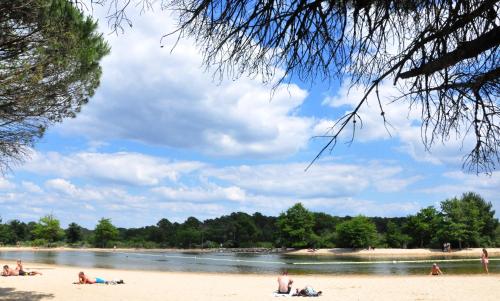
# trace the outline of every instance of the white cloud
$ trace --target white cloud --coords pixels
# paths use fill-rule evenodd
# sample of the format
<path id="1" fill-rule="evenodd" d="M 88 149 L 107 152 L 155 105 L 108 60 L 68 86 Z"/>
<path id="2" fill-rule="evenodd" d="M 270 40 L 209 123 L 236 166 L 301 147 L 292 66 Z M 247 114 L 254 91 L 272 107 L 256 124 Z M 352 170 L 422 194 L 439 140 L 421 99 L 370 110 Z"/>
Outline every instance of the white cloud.
<path id="1" fill-rule="evenodd" d="M 344 164 L 330 163 L 321 161 L 305 172 L 306 163 L 273 164 L 253 166 L 236 166 L 224 168 L 209 168 L 202 171 L 203 176 L 216 178 L 228 182 L 254 194 L 264 194 L 288 196 L 294 198 L 330 197 L 335 198 L 355 195 L 370 188 L 380 191 L 401 191 L 419 179 L 418 177 L 402 177 L 402 167 L 394 166 L 388 166 L 375 162 L 369 162 L 365 164 Z"/>
<path id="2" fill-rule="evenodd" d="M 28 181 L 22 181 L 21 183 L 24 190 L 28 191 L 27 192 L 40 194 L 43 193 L 43 190 L 36 184 L 32 182 Z"/>
<path id="3" fill-rule="evenodd" d="M 160 199 L 167 201 L 182 201 L 197 202 L 220 201 L 245 201 L 245 191 L 240 188 L 235 186 L 225 187 L 221 187 L 212 184 L 207 187 L 182 187 L 178 188 L 166 187 L 156 187 L 151 191 L 159 195 Z"/>
<path id="4" fill-rule="evenodd" d="M 0 189 L 4 190 L 11 189 L 15 187 L 15 184 L 11 182 L 5 178 L 1 176 L 0 177 Z"/>
<path id="5" fill-rule="evenodd" d="M 423 134 L 421 130 L 421 110 L 418 104 L 412 104 L 411 110 L 407 101 L 402 100 L 394 101 L 395 97 L 401 95 L 400 91 L 387 80 L 379 86 L 379 93 L 386 119 L 389 123 L 385 126 L 375 92 L 370 94 L 366 103 L 359 111 L 361 122 L 357 122 L 358 126 L 362 124 L 362 128 L 357 128 L 355 139 L 361 142 L 365 142 L 398 138 L 402 145 L 397 148 L 408 154 L 415 160 L 419 162 L 428 162 L 434 164 L 446 164 L 459 168 L 466 151 L 470 149 L 471 144 L 470 135 L 465 138 L 451 135 L 448 140 L 443 142 L 437 137 L 430 150 L 426 150 L 423 141 Z M 361 85 L 349 89 L 348 83 L 344 83 L 335 95 L 325 97 L 323 104 L 339 109 L 345 108 L 344 114 L 353 110 L 362 98 L 365 92 L 365 87 Z M 317 135 L 324 134 L 334 123 L 330 120 L 322 120 L 316 124 L 313 132 Z M 348 124 L 341 137 L 346 140 L 350 139 L 352 134 L 352 124 Z"/>
<path id="6" fill-rule="evenodd" d="M 191 40 L 182 39 L 171 53 L 169 49 L 176 41 L 175 36 L 164 40 L 165 47 L 160 49 L 159 38 L 172 27 L 167 14 L 150 13 L 134 18 L 134 28 L 123 35 L 107 35 L 112 47 L 112 53 L 103 60 L 103 76 L 100 87 L 96 95 L 75 120 L 67 120 L 60 131 L 71 134 L 78 133 L 92 140 L 127 139 L 148 144 L 200 151 L 214 156 L 230 156 L 277 157 L 290 155 L 307 145 L 314 122 L 313 118 L 299 117 L 295 113 L 306 97 L 308 92 L 295 85 L 280 85 L 271 97 L 271 88 L 262 84 L 258 79 L 243 78 L 237 81 L 225 80 L 217 84 L 210 73 L 201 68 L 201 57 Z"/>
<path id="7" fill-rule="evenodd" d="M 191 161 L 177 162 L 172 162 L 159 158 L 137 153 L 120 152 L 114 153 L 96 153 L 80 152 L 65 156 L 55 152 L 45 153 L 47 154 L 36 153 L 32 156 L 32 160 L 21 168 L 37 174 L 56 175 L 66 178 L 79 177 L 123 183 L 129 185 L 156 185 L 164 180 L 177 181 L 182 173 L 188 173 L 202 167 L 203 163 Z"/>
<path id="8" fill-rule="evenodd" d="M 500 172 L 496 171 L 489 175 L 479 174 L 481 175 L 469 174 L 459 171 L 445 172 L 442 176 L 449 179 L 449 181 L 422 189 L 422 192 L 429 194 L 442 196 L 442 199 L 456 196 L 458 197 L 464 193 L 470 191 L 478 193 L 488 201 L 490 201 L 498 206 L 500 203 L 500 196 L 498 192 L 500 188 Z"/>

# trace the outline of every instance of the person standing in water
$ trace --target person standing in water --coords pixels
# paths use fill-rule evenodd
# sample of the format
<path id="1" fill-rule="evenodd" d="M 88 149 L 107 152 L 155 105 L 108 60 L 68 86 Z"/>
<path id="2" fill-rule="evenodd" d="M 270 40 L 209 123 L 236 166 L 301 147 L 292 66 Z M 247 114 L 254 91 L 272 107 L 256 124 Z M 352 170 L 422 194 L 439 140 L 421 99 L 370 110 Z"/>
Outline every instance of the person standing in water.
<path id="1" fill-rule="evenodd" d="M 488 253 L 486 249 L 484 248 L 482 249 L 481 262 L 482 264 L 485 272 L 488 274 L 489 274 L 488 265 L 489 264 Z"/>

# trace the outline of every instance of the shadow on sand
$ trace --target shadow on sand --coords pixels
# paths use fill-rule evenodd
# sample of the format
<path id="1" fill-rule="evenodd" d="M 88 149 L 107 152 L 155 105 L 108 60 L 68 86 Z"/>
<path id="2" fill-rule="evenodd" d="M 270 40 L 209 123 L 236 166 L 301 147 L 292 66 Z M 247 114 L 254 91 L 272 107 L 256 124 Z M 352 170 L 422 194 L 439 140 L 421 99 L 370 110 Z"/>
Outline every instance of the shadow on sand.
<path id="1" fill-rule="evenodd" d="M 19 301 L 17 300 L 24 301 L 33 301 L 48 300 L 54 298 L 54 295 L 52 294 L 41 293 L 28 291 L 18 291 L 14 288 L 4 288 L 0 287 L 0 301 L 9 301 L 14 300 Z"/>

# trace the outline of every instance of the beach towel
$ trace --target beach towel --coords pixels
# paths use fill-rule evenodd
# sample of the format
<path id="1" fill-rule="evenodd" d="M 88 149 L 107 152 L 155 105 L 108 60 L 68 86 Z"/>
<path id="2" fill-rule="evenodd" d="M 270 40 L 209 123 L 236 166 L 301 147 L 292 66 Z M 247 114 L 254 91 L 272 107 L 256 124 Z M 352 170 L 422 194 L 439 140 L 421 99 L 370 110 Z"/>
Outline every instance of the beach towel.
<path id="1" fill-rule="evenodd" d="M 277 292 L 279 291 L 275 291 L 274 293 L 273 291 L 273 296 L 276 297 L 291 297 L 292 295 L 292 293 L 291 292 L 287 294 L 279 293 Z"/>

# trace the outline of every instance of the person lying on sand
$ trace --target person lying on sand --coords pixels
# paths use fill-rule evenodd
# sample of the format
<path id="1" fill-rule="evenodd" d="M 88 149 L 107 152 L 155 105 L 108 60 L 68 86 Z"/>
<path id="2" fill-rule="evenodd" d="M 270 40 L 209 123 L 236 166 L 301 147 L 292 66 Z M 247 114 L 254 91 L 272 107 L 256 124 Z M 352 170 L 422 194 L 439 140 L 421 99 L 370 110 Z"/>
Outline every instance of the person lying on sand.
<path id="1" fill-rule="evenodd" d="M 278 285 L 279 285 L 277 294 L 289 294 L 291 290 L 293 281 L 288 275 L 288 273 L 286 270 L 282 272 L 284 273 L 278 277 Z"/>
<path id="2" fill-rule="evenodd" d="M 431 271 L 429 275 L 442 275 L 443 273 L 440 269 L 438 265 L 435 263 L 433 263 L 433 267 L 432 265 Z"/>
<path id="3" fill-rule="evenodd" d="M 19 276 L 23 276 L 27 275 L 29 276 L 38 275 L 42 275 L 42 273 L 37 271 L 32 271 L 26 272 L 23 267 L 22 262 L 20 259 L 18 259 L 16 264 L 17 264 L 15 269 L 17 272 Z"/>
<path id="4" fill-rule="evenodd" d="M 79 281 L 74 283 L 77 284 L 94 284 L 98 283 L 107 284 L 124 284 L 124 281 L 122 280 L 116 280 L 118 281 L 111 280 L 113 281 L 107 281 L 102 278 L 97 277 L 93 278 L 89 277 L 84 274 L 84 272 L 79 272 L 78 277 Z"/>
<path id="5" fill-rule="evenodd" d="M 295 296 L 312 297 L 317 297 L 321 295 L 322 293 L 322 291 L 318 291 L 316 292 L 312 287 L 308 286 L 307 286 L 300 290 L 298 289 L 296 289 L 296 293 L 295 293 L 291 296 Z"/>
<path id="6" fill-rule="evenodd" d="M 18 270 L 10 268 L 9 267 L 8 265 L 4 265 L 3 268 L 1 275 L 4 276 L 19 276 Z"/>

